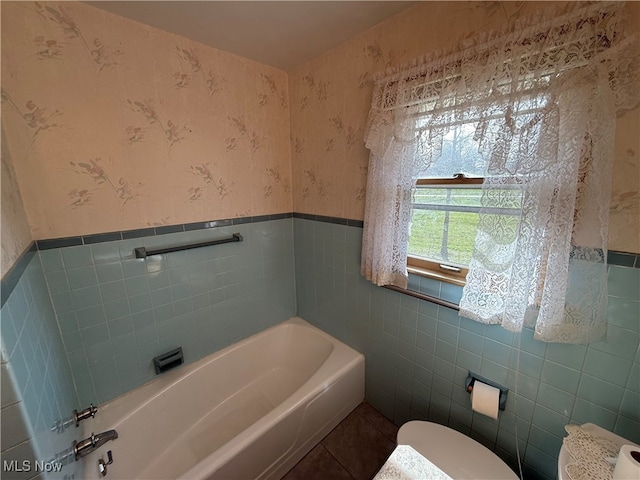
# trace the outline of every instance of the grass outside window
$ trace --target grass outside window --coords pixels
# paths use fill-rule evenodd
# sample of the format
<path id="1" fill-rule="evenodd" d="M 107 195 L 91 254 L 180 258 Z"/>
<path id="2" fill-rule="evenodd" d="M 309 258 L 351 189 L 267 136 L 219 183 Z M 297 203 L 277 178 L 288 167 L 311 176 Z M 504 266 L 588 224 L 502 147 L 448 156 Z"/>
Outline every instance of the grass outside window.
<path id="1" fill-rule="evenodd" d="M 481 186 L 483 178 L 468 178 L 458 174 L 453 179 L 421 179 L 417 181 L 412 200 L 412 219 L 409 242 L 407 265 L 409 272 L 464 286 L 469 263 L 471 259 L 478 229 L 481 208 L 484 208 L 485 220 L 500 223 L 505 231 L 510 232 L 504 240 L 510 242 L 515 238 L 521 205 L 519 189 L 506 187 L 492 191 L 492 195 L 483 195 Z"/>

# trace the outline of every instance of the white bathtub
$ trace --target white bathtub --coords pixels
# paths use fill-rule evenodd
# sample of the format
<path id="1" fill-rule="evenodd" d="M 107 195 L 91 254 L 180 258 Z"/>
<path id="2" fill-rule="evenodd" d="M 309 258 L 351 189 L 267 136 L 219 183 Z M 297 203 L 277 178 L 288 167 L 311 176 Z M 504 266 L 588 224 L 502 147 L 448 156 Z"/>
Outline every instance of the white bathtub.
<path id="1" fill-rule="evenodd" d="M 239 342 L 194 363 L 163 374 L 153 381 L 100 406 L 95 418 L 84 421 L 84 437 L 114 428 L 120 436 L 85 457 L 85 479 L 98 479 L 98 458 L 107 459 L 106 452 L 111 449 L 114 463 L 108 466 L 107 480 L 158 479 L 279 479 L 364 399 L 364 356 L 343 343 L 296 317 Z"/>

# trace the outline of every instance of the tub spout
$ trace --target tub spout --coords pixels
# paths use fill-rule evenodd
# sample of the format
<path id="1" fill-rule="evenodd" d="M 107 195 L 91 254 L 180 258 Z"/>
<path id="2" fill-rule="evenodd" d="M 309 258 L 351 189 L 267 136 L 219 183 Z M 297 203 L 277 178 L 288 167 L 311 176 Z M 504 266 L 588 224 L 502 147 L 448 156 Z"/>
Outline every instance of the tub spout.
<path id="1" fill-rule="evenodd" d="M 108 441 L 118 439 L 118 433 L 114 430 L 110 430 L 94 435 L 95 441 L 95 448 L 97 449 Z"/>
<path id="2" fill-rule="evenodd" d="M 107 442 L 118 438 L 118 433 L 114 430 L 109 430 L 98 434 L 91 434 L 91 436 L 78 442 L 74 441 L 73 444 L 73 451 L 75 455 L 75 459 L 77 460 L 94 451 Z"/>

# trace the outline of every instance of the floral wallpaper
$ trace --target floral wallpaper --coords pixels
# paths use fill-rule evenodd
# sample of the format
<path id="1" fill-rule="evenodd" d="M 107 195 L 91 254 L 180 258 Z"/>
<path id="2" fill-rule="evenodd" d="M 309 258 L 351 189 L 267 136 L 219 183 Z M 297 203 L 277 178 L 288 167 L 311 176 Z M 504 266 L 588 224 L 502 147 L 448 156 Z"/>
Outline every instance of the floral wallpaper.
<path id="1" fill-rule="evenodd" d="M 2 121 L 33 238 L 51 238 L 205 220 L 293 211 L 354 219 L 363 219 L 368 157 L 363 138 L 371 98 L 372 74 L 430 53 L 447 48 L 481 32 L 489 31 L 521 15 L 552 5 L 548 2 L 421 2 L 332 50 L 287 73 L 75 2 L 2 2 Z M 640 108 L 619 119 L 611 214 L 610 249 L 640 253 Z M 640 3 L 627 3 L 634 31 L 640 31 Z M 575 2 L 555 2 L 560 9 L 576 7 Z"/>
<path id="2" fill-rule="evenodd" d="M 287 73 L 75 2 L 2 2 L 2 122 L 34 239 L 61 237 L 234 217 L 292 212 L 289 111 Z"/>
<path id="3" fill-rule="evenodd" d="M 616 148 L 612 184 L 612 196 L 610 212 L 609 248 L 613 250 L 640 253 L 640 107 L 618 119 L 616 133 Z M 640 19 L 640 11 L 635 18 Z"/>
<path id="4" fill-rule="evenodd" d="M 423 55 L 449 48 L 480 32 L 489 31 L 519 16 L 555 5 L 550 2 L 421 2 L 332 50 L 289 72 L 291 115 L 292 165 L 294 192 L 294 210 L 299 212 L 356 219 L 363 219 L 369 151 L 364 147 L 363 136 L 371 100 L 372 75 L 388 67 L 405 63 Z M 640 253 L 640 127 L 640 109 L 636 109 L 619 119 L 611 216 L 610 249 Z M 637 2 L 629 2 L 630 17 L 635 23 L 631 28 L 639 32 L 640 6 Z M 579 6 L 572 2 L 556 2 L 555 6 L 562 10 Z"/>

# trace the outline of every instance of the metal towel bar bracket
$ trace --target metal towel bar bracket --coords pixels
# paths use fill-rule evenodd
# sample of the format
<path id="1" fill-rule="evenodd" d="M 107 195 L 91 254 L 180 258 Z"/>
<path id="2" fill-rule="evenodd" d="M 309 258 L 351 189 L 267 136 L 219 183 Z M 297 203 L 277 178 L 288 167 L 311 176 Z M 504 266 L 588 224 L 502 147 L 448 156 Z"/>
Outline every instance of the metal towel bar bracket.
<path id="1" fill-rule="evenodd" d="M 234 242 L 239 242 L 244 240 L 240 233 L 234 233 L 231 237 L 227 238 L 197 243 L 173 246 L 169 247 L 148 250 L 144 247 L 135 248 L 134 251 L 136 258 L 145 258 L 149 256 L 186 250 L 196 248 Z"/>

